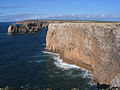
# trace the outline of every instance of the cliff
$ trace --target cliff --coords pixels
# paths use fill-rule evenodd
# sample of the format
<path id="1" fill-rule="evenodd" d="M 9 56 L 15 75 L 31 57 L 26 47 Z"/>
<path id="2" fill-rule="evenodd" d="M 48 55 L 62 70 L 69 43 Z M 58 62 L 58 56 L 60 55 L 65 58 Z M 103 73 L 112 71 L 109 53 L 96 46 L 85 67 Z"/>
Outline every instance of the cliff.
<path id="1" fill-rule="evenodd" d="M 95 82 L 97 83 L 110 85 L 114 87 L 119 86 L 120 86 L 120 23 L 57 23 L 55 24 L 49 24 L 46 40 L 46 49 L 50 51 L 59 53 L 62 59 L 66 61 L 66 62 L 73 63 L 81 67 L 91 70 L 93 73 L 93 77 Z"/>
<path id="2" fill-rule="evenodd" d="M 12 34 L 17 33 L 30 33 L 37 32 L 41 31 L 42 28 L 47 28 L 48 27 L 48 23 L 45 21 L 25 21 L 21 22 L 15 22 L 17 23 L 8 27 L 8 33 Z"/>

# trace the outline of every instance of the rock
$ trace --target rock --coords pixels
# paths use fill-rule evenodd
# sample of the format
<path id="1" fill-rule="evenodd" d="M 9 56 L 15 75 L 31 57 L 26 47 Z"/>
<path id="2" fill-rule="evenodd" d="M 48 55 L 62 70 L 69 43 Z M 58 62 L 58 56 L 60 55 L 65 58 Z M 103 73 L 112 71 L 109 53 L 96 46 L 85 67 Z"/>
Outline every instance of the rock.
<path id="1" fill-rule="evenodd" d="M 11 33 L 12 31 L 12 26 L 9 26 L 8 29 L 8 33 Z"/>
<path id="2" fill-rule="evenodd" d="M 19 33 L 32 33 L 41 31 L 42 28 L 47 28 L 48 24 L 47 22 L 39 21 L 39 22 L 25 21 L 23 22 L 18 22 L 15 24 L 8 27 L 8 33 L 12 34 Z"/>
<path id="3" fill-rule="evenodd" d="M 49 24 L 46 40 L 46 49 L 49 51 L 55 52 L 59 53 L 62 59 L 67 62 L 72 63 L 73 63 L 79 66 L 87 69 L 92 71 L 93 73 L 93 78 L 95 82 L 100 84 L 107 85 L 111 85 L 116 86 L 114 85 L 120 86 L 120 62 L 120 23 L 59 23 L 57 24 Z"/>
<path id="4" fill-rule="evenodd" d="M 110 85 L 102 84 L 100 85 L 98 82 L 97 84 L 97 88 L 100 89 L 109 89 L 110 87 Z"/>
<path id="5" fill-rule="evenodd" d="M 10 88 L 11 87 L 7 86 L 6 85 L 5 90 L 10 90 Z"/>
<path id="6" fill-rule="evenodd" d="M 11 34 L 16 33 L 26 33 L 28 31 L 26 27 L 23 25 L 16 25 L 18 24 L 11 26 L 8 27 L 8 33 L 13 33 Z"/>

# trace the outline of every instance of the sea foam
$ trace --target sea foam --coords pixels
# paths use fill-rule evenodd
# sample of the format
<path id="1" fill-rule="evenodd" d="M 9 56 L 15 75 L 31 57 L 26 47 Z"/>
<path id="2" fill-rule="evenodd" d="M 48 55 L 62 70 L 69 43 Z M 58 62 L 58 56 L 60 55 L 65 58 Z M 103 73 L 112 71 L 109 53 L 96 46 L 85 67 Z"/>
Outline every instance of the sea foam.
<path id="1" fill-rule="evenodd" d="M 65 62 L 60 58 L 59 54 L 46 51 L 44 51 L 42 52 L 48 54 L 53 55 L 53 59 L 55 60 L 54 64 L 59 67 L 65 69 L 77 68 L 81 68 L 73 64 L 69 64 Z"/>
<path id="2" fill-rule="evenodd" d="M 69 64 L 65 62 L 60 58 L 59 54 L 46 51 L 43 51 L 43 53 L 52 55 L 53 59 L 55 60 L 54 63 L 56 66 L 64 70 L 73 69 L 80 69 L 82 72 L 82 77 L 85 78 L 92 78 L 92 75 L 91 71 L 85 69 L 73 64 Z"/>

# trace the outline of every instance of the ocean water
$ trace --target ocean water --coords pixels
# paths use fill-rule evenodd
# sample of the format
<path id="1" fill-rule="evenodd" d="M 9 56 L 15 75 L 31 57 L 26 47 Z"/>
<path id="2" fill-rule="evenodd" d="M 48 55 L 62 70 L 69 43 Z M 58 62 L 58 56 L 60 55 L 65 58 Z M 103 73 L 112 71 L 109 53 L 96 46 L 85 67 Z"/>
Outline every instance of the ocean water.
<path id="1" fill-rule="evenodd" d="M 0 87 L 4 87 L 7 85 L 8 85 L 15 88 L 29 88 L 33 89 L 42 88 L 79 88 L 82 90 L 87 90 L 91 85 L 91 81 L 92 77 L 91 72 L 90 72 L 75 65 L 69 64 L 62 61 L 64 60 L 60 59 L 59 54 L 48 52 L 45 50 L 46 44 L 46 39 L 45 41 L 47 30 L 48 29 L 45 29 L 42 31 L 38 33 L 34 34 L 19 34 L 11 35 L 7 34 L 7 29 L 9 24 L 10 25 L 13 23 L 9 23 L 5 22 L 6 23 L 0 23 Z"/>

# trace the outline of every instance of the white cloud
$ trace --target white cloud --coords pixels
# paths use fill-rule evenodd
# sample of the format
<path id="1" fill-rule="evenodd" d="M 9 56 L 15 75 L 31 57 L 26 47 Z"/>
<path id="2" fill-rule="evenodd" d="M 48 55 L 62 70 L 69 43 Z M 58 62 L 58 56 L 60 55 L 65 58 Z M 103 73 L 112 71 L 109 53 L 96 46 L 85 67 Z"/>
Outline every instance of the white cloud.
<path id="1" fill-rule="evenodd" d="M 61 15 L 47 16 L 33 16 L 32 19 L 61 19 L 74 20 L 100 20 L 103 21 L 101 20 L 105 21 L 103 20 L 110 21 L 120 21 L 120 14 L 70 14 L 68 15 Z"/>
<path id="2" fill-rule="evenodd" d="M 40 15 L 34 14 L 23 14 L 9 15 L 4 15 L 0 16 L 0 21 L 18 21 L 32 19 L 56 19 L 71 20 L 92 20 L 107 21 L 120 21 L 120 14 L 119 13 L 117 14 L 101 14 L 95 13 L 91 14 L 87 13 L 88 14 L 73 14 L 63 15 L 65 14 L 59 15 L 55 15 L 51 16 L 43 14 L 38 14 Z"/>

